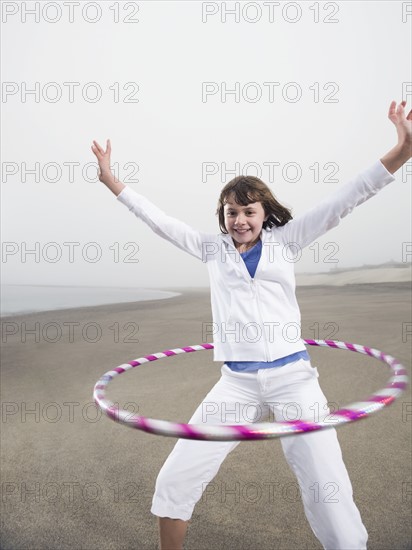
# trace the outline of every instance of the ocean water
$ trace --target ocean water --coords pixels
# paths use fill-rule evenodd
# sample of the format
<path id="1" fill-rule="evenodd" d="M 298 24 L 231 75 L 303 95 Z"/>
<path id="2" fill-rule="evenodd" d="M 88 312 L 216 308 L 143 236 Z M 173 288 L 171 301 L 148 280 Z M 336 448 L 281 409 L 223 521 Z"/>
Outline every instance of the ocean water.
<path id="1" fill-rule="evenodd" d="M 0 312 L 1 316 L 9 316 L 27 313 L 92 306 L 139 301 L 155 300 L 169 298 L 180 295 L 180 293 L 160 290 L 129 287 L 68 286 L 28 285 L 1 285 L 0 289 L 1 295 L 1 305 Z"/>

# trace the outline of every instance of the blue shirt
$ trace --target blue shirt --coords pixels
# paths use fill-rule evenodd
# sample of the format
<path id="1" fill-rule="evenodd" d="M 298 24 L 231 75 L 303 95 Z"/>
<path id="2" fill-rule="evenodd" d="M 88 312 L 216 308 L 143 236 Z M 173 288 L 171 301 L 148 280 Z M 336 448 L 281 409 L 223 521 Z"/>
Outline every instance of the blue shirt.
<path id="1" fill-rule="evenodd" d="M 226 361 L 225 363 L 231 370 L 239 372 L 252 372 L 260 369 L 269 368 L 280 367 L 300 359 L 310 360 L 310 356 L 306 350 L 305 350 L 268 362 L 240 361 Z M 262 242 L 259 238 L 259 242 L 246 252 L 240 254 L 245 263 L 249 273 L 252 278 L 255 276 L 256 270 L 260 259 L 262 248 Z"/>

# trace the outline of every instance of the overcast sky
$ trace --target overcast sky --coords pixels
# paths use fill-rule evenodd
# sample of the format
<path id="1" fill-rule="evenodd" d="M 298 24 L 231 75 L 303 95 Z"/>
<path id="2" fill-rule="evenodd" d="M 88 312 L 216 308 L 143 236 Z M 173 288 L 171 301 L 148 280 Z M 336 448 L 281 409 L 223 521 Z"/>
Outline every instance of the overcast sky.
<path id="1" fill-rule="evenodd" d="M 95 158 L 90 148 L 93 138 L 102 144 L 110 137 L 119 178 L 173 216 L 202 231 L 220 233 L 215 210 L 222 185 L 241 172 L 259 176 L 270 186 L 277 198 L 298 215 L 377 160 L 397 143 L 396 129 L 387 117 L 390 101 L 406 99 L 412 108 L 410 2 L 337 2 L 112 2 L 2 2 L 2 264 L 2 283 L 141 286 L 145 287 L 208 286 L 207 266 L 156 235 L 96 179 Z M 323 272 L 329 269 L 406 260 L 405 251 L 411 239 L 411 176 L 399 169 L 395 181 L 355 211 L 303 253 L 295 272 Z"/>

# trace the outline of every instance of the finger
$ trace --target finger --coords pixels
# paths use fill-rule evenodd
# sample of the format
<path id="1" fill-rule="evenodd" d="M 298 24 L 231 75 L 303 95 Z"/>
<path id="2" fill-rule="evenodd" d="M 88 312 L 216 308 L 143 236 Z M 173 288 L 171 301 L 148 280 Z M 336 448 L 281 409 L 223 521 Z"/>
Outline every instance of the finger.
<path id="1" fill-rule="evenodd" d="M 389 108 L 388 116 L 390 117 L 394 115 L 395 114 L 396 102 L 397 101 L 392 101 Z"/>
<path id="2" fill-rule="evenodd" d="M 406 118 L 408 119 L 406 120 L 412 120 L 412 108 L 409 113 Z"/>
<path id="3" fill-rule="evenodd" d="M 104 154 L 104 151 L 98 143 L 94 140 L 93 141 L 93 142 L 95 145 L 98 151 L 102 154 Z"/>
<path id="4" fill-rule="evenodd" d="M 104 149 L 98 144 L 96 144 L 98 150 L 101 155 L 105 154 L 104 153 Z"/>
<path id="5" fill-rule="evenodd" d="M 111 143 L 109 138 L 107 141 L 107 145 L 106 152 L 110 154 L 111 154 Z"/>

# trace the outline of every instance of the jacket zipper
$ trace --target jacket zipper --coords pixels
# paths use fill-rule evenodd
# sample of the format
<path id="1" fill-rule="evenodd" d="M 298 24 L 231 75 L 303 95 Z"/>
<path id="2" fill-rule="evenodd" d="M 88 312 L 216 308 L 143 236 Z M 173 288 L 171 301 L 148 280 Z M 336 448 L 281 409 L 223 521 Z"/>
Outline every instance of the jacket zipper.
<path id="1" fill-rule="evenodd" d="M 243 259 L 238 252 L 240 260 L 243 264 L 242 269 L 245 270 L 246 275 L 250 282 L 253 295 L 256 300 L 260 317 L 263 334 L 264 344 L 265 348 L 266 362 L 270 361 L 269 357 L 269 353 L 266 335 L 265 333 L 262 315 L 258 290 L 255 279 L 261 263 L 262 256 L 260 257 L 258 265 L 255 274 L 255 278 L 251 277 L 249 272 Z M 231 243 L 229 244 L 237 251 L 236 247 Z M 262 241 L 262 253 L 263 251 L 263 239 Z"/>
<path id="2" fill-rule="evenodd" d="M 267 340 L 265 332 L 265 328 L 263 324 L 263 319 L 260 305 L 260 301 L 258 289 L 256 285 L 255 280 L 254 278 L 251 278 L 251 287 L 254 295 L 256 299 L 257 304 L 260 317 L 263 335 L 264 344 L 265 348 L 266 362 L 270 361 Z"/>

